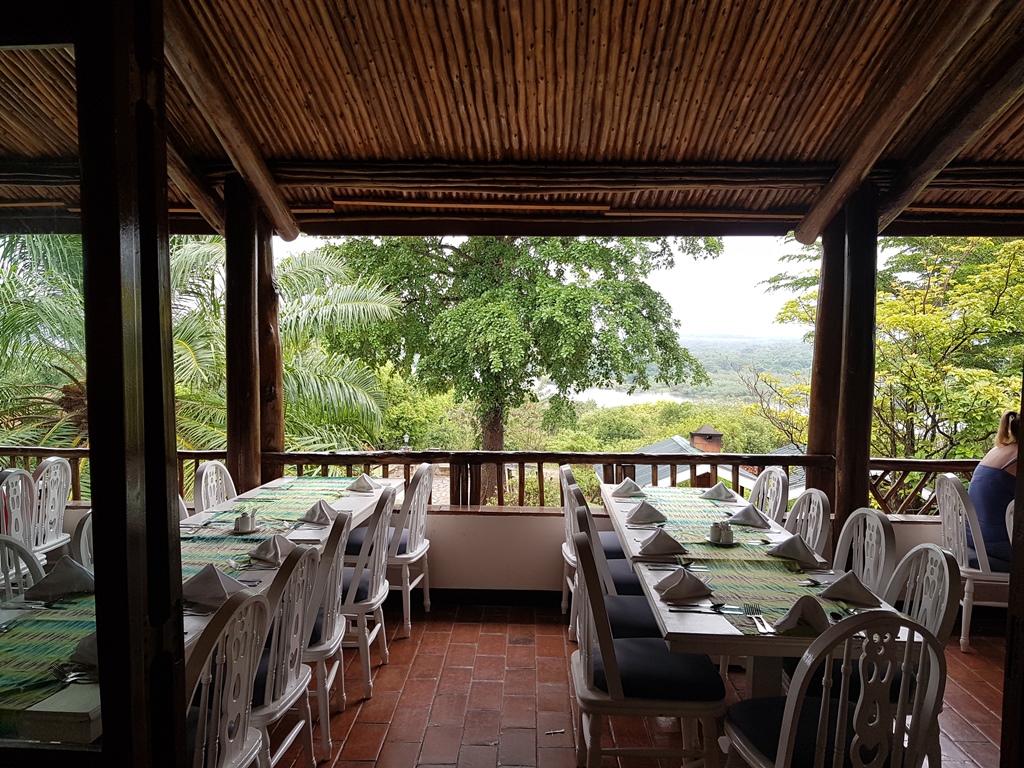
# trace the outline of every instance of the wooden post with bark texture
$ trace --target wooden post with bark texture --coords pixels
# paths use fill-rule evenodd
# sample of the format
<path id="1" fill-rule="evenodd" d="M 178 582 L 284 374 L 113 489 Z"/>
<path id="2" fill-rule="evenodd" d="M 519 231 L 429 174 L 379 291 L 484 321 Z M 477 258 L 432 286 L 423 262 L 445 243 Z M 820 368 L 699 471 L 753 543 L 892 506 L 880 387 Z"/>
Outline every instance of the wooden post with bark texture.
<path id="1" fill-rule="evenodd" d="M 1024 558 L 1018 555 L 1011 560 L 1004 670 L 1004 679 L 1000 751 L 1000 768 L 1015 768 L 1021 764 L 1021 741 L 1024 730 L 1024 630 L 1024 590 L 1019 588 L 1024 582 Z M 1024 491 L 1024 472 L 1018 472 L 1016 478 L 1013 528 L 1010 537 L 1014 551 L 1021 552 L 1024 547 Z M 1018 467 L 1024 460 L 1024 443 L 1018 442 Z M 1024 397 L 1018 411 L 1024 413 Z"/>
<path id="2" fill-rule="evenodd" d="M 262 452 L 282 452 L 285 448 L 282 351 L 279 326 L 279 293 L 275 282 L 272 243 L 272 227 L 264 217 L 260 216 L 258 226 L 257 257 L 258 348 L 259 368 L 260 441 Z M 281 477 L 283 473 L 283 465 L 265 462 L 261 469 L 261 483 Z"/>

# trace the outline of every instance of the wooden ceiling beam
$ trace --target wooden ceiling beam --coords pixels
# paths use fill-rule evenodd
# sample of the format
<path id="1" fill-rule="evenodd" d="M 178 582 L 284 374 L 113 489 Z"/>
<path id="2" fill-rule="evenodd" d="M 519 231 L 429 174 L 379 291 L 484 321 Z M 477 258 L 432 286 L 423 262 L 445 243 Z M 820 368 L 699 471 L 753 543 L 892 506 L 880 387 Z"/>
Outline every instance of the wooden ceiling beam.
<path id="1" fill-rule="evenodd" d="M 218 234 L 223 235 L 225 231 L 225 222 L 224 203 L 220 194 L 207 183 L 191 166 L 182 155 L 177 143 L 169 138 L 167 144 L 167 169 L 169 178 L 195 207 L 196 209 Z"/>
<path id="2" fill-rule="evenodd" d="M 875 103 L 877 107 L 860 121 L 861 131 L 853 145 L 855 150 L 821 192 L 795 230 L 796 239 L 803 244 L 813 243 L 821 233 L 824 227 L 852 196 L 866 178 L 881 155 L 916 108 L 934 86 L 965 45 L 989 18 L 999 0 L 980 0 L 972 3 L 948 3 L 944 13 L 923 36 L 923 43 L 914 51 L 903 70 L 902 76 L 893 79 L 891 86 L 882 85 L 883 93 Z"/>
<path id="3" fill-rule="evenodd" d="M 908 207 L 944 168 L 1024 94 L 1024 44 L 1016 47 L 1009 61 L 1000 62 L 994 71 L 1000 73 L 994 82 L 981 84 L 971 103 L 964 108 L 957 119 L 937 141 L 929 141 L 922 151 L 897 174 L 892 187 L 882 201 L 878 224 L 879 232 L 883 231 L 904 209 Z"/>
<path id="4" fill-rule="evenodd" d="M 169 64 L 183 84 L 193 102 L 216 135 L 235 168 L 253 192 L 278 234 L 285 240 L 293 240 L 299 235 L 299 228 L 274 178 L 260 153 L 254 140 L 228 97 L 225 89 L 206 51 L 207 45 L 197 38 L 194 26 L 186 17 L 178 2 L 167 2 L 164 7 L 165 19 L 165 54 Z"/>

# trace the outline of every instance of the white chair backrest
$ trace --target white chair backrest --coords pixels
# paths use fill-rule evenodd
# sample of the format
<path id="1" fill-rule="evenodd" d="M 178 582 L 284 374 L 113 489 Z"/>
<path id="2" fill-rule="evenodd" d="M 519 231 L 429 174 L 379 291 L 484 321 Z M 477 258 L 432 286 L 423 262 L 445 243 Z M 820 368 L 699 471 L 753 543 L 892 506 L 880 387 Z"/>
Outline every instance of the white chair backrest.
<path id="1" fill-rule="evenodd" d="M 184 520 L 188 518 L 190 514 L 185 501 L 182 496 L 178 495 L 178 502 L 179 520 Z"/>
<path id="2" fill-rule="evenodd" d="M 372 602 L 388 590 L 389 586 L 386 577 L 386 570 L 388 549 L 387 545 L 395 494 L 395 489 L 390 486 L 384 488 L 367 522 L 367 531 L 359 552 L 356 557 L 349 586 L 344 597 L 344 604 L 348 606 L 357 604 L 356 594 L 364 574 L 369 574 L 368 579 L 367 600 Z"/>
<path id="3" fill-rule="evenodd" d="M 43 571 L 37 559 L 28 547 L 19 539 L 15 537 L 0 535 L 0 593 L 5 601 L 21 595 L 27 589 L 43 578 Z"/>
<path id="4" fill-rule="evenodd" d="M 798 724 L 808 721 L 819 724 L 814 756 L 802 753 L 799 757 L 817 766 L 881 764 L 884 755 L 885 764 L 919 767 L 938 738 L 938 714 L 941 709 L 947 669 L 942 644 L 919 623 L 894 611 L 876 610 L 845 618 L 821 634 L 802 655 L 788 691 L 775 768 L 788 768 L 793 763 Z M 827 726 L 831 722 L 838 724 L 833 750 L 828 748 Z M 823 686 L 821 698 L 807 696 L 808 688 L 815 679 Z M 850 681 L 857 666 L 862 683 L 851 697 Z M 806 705 L 814 708 L 813 717 L 801 712 Z M 851 755 L 845 755 L 847 740 L 852 737 Z"/>
<path id="5" fill-rule="evenodd" d="M 312 598 L 319 558 L 317 549 L 300 545 L 294 548 L 284 560 L 267 592 L 270 625 L 268 630 L 269 658 L 267 679 L 262 705 L 267 707 L 283 697 L 301 682 L 302 654 L 308 643 L 307 618 L 312 605 Z"/>
<path id="6" fill-rule="evenodd" d="M 319 644 L 327 644 L 345 631 L 345 622 L 341 614 L 343 599 L 342 589 L 344 552 L 351 528 L 351 513 L 342 510 L 333 522 L 322 552 L 312 597 L 312 608 L 308 613 L 304 637 L 309 638 L 319 611 L 322 607 L 323 615 Z"/>
<path id="7" fill-rule="evenodd" d="M 786 518 L 785 525 L 786 530 L 802 537 L 807 545 L 817 554 L 823 554 L 830 526 L 830 518 L 831 510 L 829 501 L 825 493 L 817 489 L 806 489 L 797 500 Z"/>
<path id="8" fill-rule="evenodd" d="M 18 539 L 31 549 L 34 545 L 32 534 L 34 523 L 36 501 L 34 483 L 31 475 L 22 469 L 12 468 L 0 472 L 0 533 Z"/>
<path id="9" fill-rule="evenodd" d="M 419 465 L 412 477 L 401 508 L 397 516 L 392 522 L 395 532 L 390 542 L 388 556 L 394 557 L 401 542 L 401 531 L 408 531 L 406 550 L 406 555 L 412 555 L 423 548 L 425 539 L 428 503 L 432 488 L 434 468 L 430 463 L 424 462 Z"/>
<path id="10" fill-rule="evenodd" d="M 202 512 L 210 507 L 233 498 L 237 495 L 234 483 L 225 465 L 217 461 L 208 461 L 199 465 L 196 470 L 194 484 L 194 502 L 195 512 Z"/>
<path id="11" fill-rule="evenodd" d="M 573 470 L 567 465 L 560 465 L 559 474 L 563 506 L 564 540 L 568 545 L 570 552 L 574 552 L 574 543 L 572 537 L 579 530 L 576 520 L 576 512 L 577 502 L 570 488 L 576 485 Z"/>
<path id="12" fill-rule="evenodd" d="M 63 518 L 70 494 L 72 475 L 70 463 L 66 459 L 59 457 L 48 457 L 40 463 L 33 474 L 36 496 L 36 502 L 33 532 L 33 547 L 37 549 L 43 548 L 63 535 Z"/>
<path id="13" fill-rule="evenodd" d="M 605 593 L 597 567 L 595 557 L 601 546 L 583 531 L 573 535 L 577 557 L 579 578 L 575 598 L 581 601 L 577 627 L 579 652 L 584 666 L 587 688 L 594 688 L 594 660 L 593 649 L 595 642 L 599 648 L 609 697 L 620 700 L 625 698 L 619 674 L 610 623 L 604 598 Z"/>
<path id="14" fill-rule="evenodd" d="M 1005 515 L 1005 521 L 1008 537 L 1012 543 L 1013 540 L 1013 526 L 1014 514 L 1015 500 L 1011 500 L 1007 507 Z"/>
<path id="15" fill-rule="evenodd" d="M 941 520 L 942 535 L 941 546 L 952 553 L 961 571 L 970 568 L 966 533 L 968 524 L 971 530 L 974 548 L 979 570 L 986 573 L 991 571 L 976 511 L 961 480 L 951 472 L 937 476 L 935 486 L 936 502 Z"/>
<path id="16" fill-rule="evenodd" d="M 268 616 L 268 602 L 263 595 L 241 590 L 233 595 L 219 608 L 203 631 L 186 663 L 186 701 L 191 705 L 194 701 L 199 710 L 194 749 L 189 761 L 192 768 L 218 768 L 236 764 L 246 742 L 255 675 L 264 645 Z"/>
<path id="17" fill-rule="evenodd" d="M 931 543 L 923 543 L 912 548 L 898 564 L 882 596 L 883 601 L 891 605 L 902 599 L 902 612 L 924 626 L 943 644 L 948 640 L 955 620 L 962 591 L 959 568 L 952 554 Z"/>
<path id="18" fill-rule="evenodd" d="M 839 536 L 835 550 L 834 568 L 838 570 L 853 570 L 866 587 L 877 595 L 887 584 L 895 567 L 896 550 L 894 533 L 891 523 L 886 515 L 874 509 L 863 507 L 853 511 L 844 524 Z"/>
<path id="19" fill-rule="evenodd" d="M 94 566 L 93 543 L 93 510 L 88 510 L 80 519 L 71 540 L 71 556 L 82 565 L 91 570 Z"/>
<path id="20" fill-rule="evenodd" d="M 584 495 L 577 485 L 570 485 L 570 495 L 574 500 L 574 512 L 577 530 L 573 535 L 573 545 L 575 549 L 575 533 L 584 533 L 590 540 L 598 542 L 592 555 L 596 563 L 596 568 L 602 583 L 605 593 L 613 595 L 617 594 L 608 563 L 604 550 L 600 543 L 594 519 Z"/>
<path id="21" fill-rule="evenodd" d="M 781 522 L 788 505 L 788 476 L 781 467 L 764 467 L 751 489 L 749 500 L 754 506 L 776 522 Z"/>

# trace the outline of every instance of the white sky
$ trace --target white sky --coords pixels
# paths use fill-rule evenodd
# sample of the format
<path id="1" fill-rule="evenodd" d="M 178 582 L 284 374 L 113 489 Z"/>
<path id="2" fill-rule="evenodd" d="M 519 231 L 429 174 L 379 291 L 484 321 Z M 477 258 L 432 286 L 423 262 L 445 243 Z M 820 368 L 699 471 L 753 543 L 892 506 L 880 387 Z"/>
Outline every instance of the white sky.
<path id="1" fill-rule="evenodd" d="M 674 269 L 653 274 L 649 282 L 669 300 L 684 336 L 732 336 L 762 338 L 800 338 L 807 331 L 803 326 L 775 324 L 775 315 L 790 296 L 782 293 L 769 293 L 758 283 L 777 273 L 797 267 L 778 262 L 778 258 L 797 249 L 798 245 L 785 245 L 782 238 L 762 237 L 724 237 L 725 251 L 718 259 L 694 261 L 688 257 L 678 257 Z M 281 256 L 313 249 L 319 245 L 319 238 L 302 236 L 290 243 L 274 237 L 275 255 Z"/>

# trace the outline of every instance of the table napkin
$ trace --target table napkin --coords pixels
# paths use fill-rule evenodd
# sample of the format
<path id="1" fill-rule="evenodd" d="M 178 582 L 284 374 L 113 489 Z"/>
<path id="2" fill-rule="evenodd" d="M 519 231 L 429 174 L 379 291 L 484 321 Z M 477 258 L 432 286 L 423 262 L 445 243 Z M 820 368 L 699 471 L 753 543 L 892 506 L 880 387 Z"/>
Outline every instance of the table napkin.
<path id="1" fill-rule="evenodd" d="M 94 667 L 98 666 L 97 636 L 95 630 L 81 639 L 72 653 L 69 660 L 76 663 Z"/>
<path id="2" fill-rule="evenodd" d="M 769 522 L 761 512 L 752 504 L 748 504 L 731 516 L 728 520 L 731 524 L 743 525 L 763 529 L 767 529 L 771 527 Z"/>
<path id="3" fill-rule="evenodd" d="M 212 563 L 208 563 L 197 573 L 186 581 L 182 586 L 182 596 L 184 600 L 206 606 L 219 606 L 225 602 L 229 596 L 245 588 L 245 585 L 232 578 L 215 567 Z"/>
<path id="4" fill-rule="evenodd" d="M 655 590 L 660 593 L 661 600 L 668 602 L 685 602 L 694 601 L 708 596 L 713 593 L 705 582 L 684 568 L 678 568 L 654 585 Z"/>
<path id="5" fill-rule="evenodd" d="M 275 534 L 248 552 L 250 557 L 279 567 L 287 556 L 297 545 L 281 534 Z"/>
<path id="6" fill-rule="evenodd" d="M 25 599 L 46 601 L 58 599 L 71 594 L 82 593 L 93 593 L 95 589 L 94 577 L 86 568 L 68 556 L 64 556 L 60 559 L 49 573 L 37 583 L 25 591 L 24 595 Z"/>
<path id="7" fill-rule="evenodd" d="M 611 496 L 616 498 L 641 497 L 646 495 L 640 488 L 632 478 L 627 478 L 612 490 Z"/>
<path id="8" fill-rule="evenodd" d="M 647 556 L 654 555 L 665 555 L 686 554 L 687 550 L 669 534 L 663 530 L 659 529 L 650 536 L 644 539 L 639 550 L 639 554 Z"/>
<path id="9" fill-rule="evenodd" d="M 316 502 L 298 521 L 318 525 L 327 526 L 331 524 L 338 513 L 331 507 L 329 503 L 321 499 Z"/>
<path id="10" fill-rule="evenodd" d="M 370 492 L 384 487 L 364 472 L 363 474 L 348 486 L 348 490 L 358 492 Z"/>
<path id="11" fill-rule="evenodd" d="M 767 554 L 778 557 L 791 559 L 797 561 L 801 566 L 813 568 L 821 566 L 821 564 L 816 555 L 799 535 L 794 535 L 776 545 L 767 551 Z"/>
<path id="12" fill-rule="evenodd" d="M 649 523 L 664 522 L 667 520 L 666 516 L 662 513 L 648 501 L 644 500 L 629 510 L 624 521 L 631 524 L 638 523 Z"/>
<path id="13" fill-rule="evenodd" d="M 724 484 L 723 482 L 718 482 L 716 485 L 702 493 L 699 498 L 703 499 L 727 501 L 733 500 L 732 494 Z"/>
<path id="14" fill-rule="evenodd" d="M 817 634 L 821 634 L 830 627 L 830 622 L 821 604 L 813 596 L 805 595 L 799 598 L 786 614 L 773 625 L 778 632 L 784 632 L 802 627 L 812 630 Z"/>
<path id="15" fill-rule="evenodd" d="M 867 588 L 860 580 L 855 572 L 849 571 L 835 581 L 820 594 L 823 598 L 855 604 L 868 607 L 878 607 L 882 604 L 878 597 Z"/>

